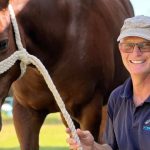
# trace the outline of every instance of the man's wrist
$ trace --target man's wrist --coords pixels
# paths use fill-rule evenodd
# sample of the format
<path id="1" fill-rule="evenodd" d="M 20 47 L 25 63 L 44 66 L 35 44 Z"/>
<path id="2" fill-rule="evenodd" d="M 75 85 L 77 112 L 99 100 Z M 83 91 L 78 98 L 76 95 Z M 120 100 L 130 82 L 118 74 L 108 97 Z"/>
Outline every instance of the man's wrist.
<path id="1" fill-rule="evenodd" d="M 102 144 L 104 145 L 100 145 L 105 149 L 103 150 L 112 150 L 111 146 L 107 144 Z"/>
<path id="2" fill-rule="evenodd" d="M 102 144 L 102 145 L 95 142 L 94 141 L 93 149 L 91 150 L 112 150 L 112 148 L 107 144 Z"/>

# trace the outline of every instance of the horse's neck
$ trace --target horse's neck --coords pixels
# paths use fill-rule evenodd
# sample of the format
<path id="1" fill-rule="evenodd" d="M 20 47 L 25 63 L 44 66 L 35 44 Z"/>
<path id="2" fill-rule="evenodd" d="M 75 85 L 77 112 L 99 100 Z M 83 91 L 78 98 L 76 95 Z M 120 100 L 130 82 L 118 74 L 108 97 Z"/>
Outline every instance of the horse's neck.
<path id="1" fill-rule="evenodd" d="M 47 62 L 50 64 L 45 64 L 50 66 L 55 64 L 55 62 L 59 60 L 58 59 L 62 50 L 62 46 L 66 30 L 67 25 L 67 23 L 63 21 L 65 20 L 64 16 L 59 12 L 56 13 L 56 10 L 52 10 L 50 11 L 48 7 L 45 5 L 50 5 L 50 1 L 45 1 L 48 3 L 42 3 L 41 5 L 41 1 L 35 0 L 14 0 L 12 3 L 13 7 L 15 11 L 19 27 L 22 29 L 23 40 L 24 38 L 27 51 L 33 55 L 37 56 L 38 58 L 42 60 L 43 63 L 46 63 L 49 58 L 46 58 L 50 56 L 51 60 Z M 61 11 L 58 9 L 57 7 L 58 11 Z M 50 14 L 53 13 L 52 15 Z"/>
<path id="2" fill-rule="evenodd" d="M 45 57 L 49 56 L 52 60 L 51 65 L 52 64 L 60 58 L 61 53 L 65 54 L 64 53 L 64 47 L 68 47 L 64 44 L 69 44 L 70 40 L 72 43 L 73 39 L 71 38 L 75 38 L 78 33 L 77 34 L 79 27 L 77 20 L 77 18 L 82 20 L 82 18 L 80 14 L 81 9 L 77 8 L 80 7 L 80 2 L 76 3 L 72 0 L 68 1 L 68 0 L 64 1 L 56 0 L 51 1 L 51 0 L 13 0 L 13 6 L 15 9 L 18 22 L 24 33 L 23 33 L 25 38 L 27 49 L 30 53 L 42 59 Z M 65 40 L 68 39 L 67 43 Z M 84 15 L 83 18 L 85 18 Z M 46 57 L 45 60 L 47 59 Z"/>

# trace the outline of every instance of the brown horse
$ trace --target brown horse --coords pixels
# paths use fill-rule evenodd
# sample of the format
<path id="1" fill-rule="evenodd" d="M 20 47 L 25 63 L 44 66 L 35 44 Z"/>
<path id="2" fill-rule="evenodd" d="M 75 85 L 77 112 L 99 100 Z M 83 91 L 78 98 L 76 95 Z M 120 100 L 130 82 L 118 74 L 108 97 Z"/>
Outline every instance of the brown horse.
<path id="1" fill-rule="evenodd" d="M 128 0 L 10 0 L 0 0 L 0 61 L 4 60 L 13 53 L 17 49 L 14 36 L 13 27 L 12 27 L 8 10 L 8 3 L 11 3 L 15 12 L 21 35 L 21 39 L 24 46 L 30 54 L 34 55 L 39 58 L 47 69 L 53 80 L 76 126 L 85 129 L 90 130 L 94 136 L 98 141 L 99 129 L 101 122 L 101 112 L 103 104 L 106 103 L 111 90 L 126 79 L 127 74 L 122 64 L 116 41 L 119 32 L 125 18 L 133 16 L 132 6 Z M 21 146 L 21 150 L 39 150 L 39 132 L 42 125 L 47 114 L 60 111 L 51 92 L 50 92 L 41 75 L 34 66 L 29 65 L 25 74 L 21 79 L 17 79 L 20 75 L 20 61 L 17 61 L 13 67 L 4 73 L 0 75 L 0 100 L 5 98 L 13 82 L 14 105 L 13 112 L 15 126 L 18 138 Z M 3 101 L 1 101 L 0 103 L 2 106 Z"/>

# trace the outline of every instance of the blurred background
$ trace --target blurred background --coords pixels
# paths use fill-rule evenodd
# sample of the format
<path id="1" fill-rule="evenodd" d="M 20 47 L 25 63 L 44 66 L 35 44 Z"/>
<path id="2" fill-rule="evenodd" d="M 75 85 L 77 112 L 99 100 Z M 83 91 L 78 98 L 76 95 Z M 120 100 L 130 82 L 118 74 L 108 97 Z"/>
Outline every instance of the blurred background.
<path id="1" fill-rule="evenodd" d="M 150 1 L 148 0 L 131 0 L 131 2 L 133 5 L 135 13 L 135 15 L 145 15 L 150 16 Z"/>
<path id="2" fill-rule="evenodd" d="M 53 113 L 55 114 L 48 115 L 41 130 L 40 135 L 40 150 L 68 150 L 68 146 L 66 142 L 66 138 L 67 136 L 65 132 L 65 128 L 61 121 L 59 114 L 60 113 Z M 9 97 L 3 105 L 2 113 L 3 125 L 2 130 L 0 133 L 0 150 L 20 150 L 18 141 L 16 135 L 12 119 L 12 97 Z"/>
<path id="3" fill-rule="evenodd" d="M 66 143 L 66 137 L 65 128 L 61 121 L 60 117 L 58 113 L 54 113 L 56 114 L 49 115 L 46 120 L 45 123 L 42 127 L 40 135 L 40 150 L 67 150 L 68 148 L 67 144 Z M 6 98 L 5 102 L 2 107 L 2 108 L 3 128 L 0 134 L 0 150 L 20 150 L 13 124 L 12 119 L 12 105 L 13 99 L 11 96 L 11 92 L 10 95 Z M 145 15 L 150 16 L 150 1 L 146 0 L 131 0 L 131 2 L 133 5 L 135 13 L 135 15 Z"/>

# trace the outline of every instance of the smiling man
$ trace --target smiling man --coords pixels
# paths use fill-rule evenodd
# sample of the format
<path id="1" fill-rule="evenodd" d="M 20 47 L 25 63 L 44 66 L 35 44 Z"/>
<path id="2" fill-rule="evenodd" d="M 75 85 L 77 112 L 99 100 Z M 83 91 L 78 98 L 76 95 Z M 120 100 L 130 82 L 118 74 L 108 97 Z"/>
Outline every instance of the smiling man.
<path id="1" fill-rule="evenodd" d="M 122 28 L 119 36 L 117 40 L 118 40 L 119 44 L 119 48 L 125 68 L 127 69 L 130 74 L 130 78 L 127 79 L 124 84 L 115 89 L 111 94 L 108 103 L 108 116 L 105 135 L 104 139 L 107 144 L 101 145 L 95 142 L 90 132 L 86 131 L 82 131 L 78 129 L 77 132 L 81 141 L 81 145 L 83 148 L 83 150 L 148 150 L 150 146 L 150 140 L 149 142 L 150 136 L 150 17 L 144 16 L 137 16 L 130 18 L 126 19 Z M 76 150 L 79 146 L 71 137 L 66 140 L 70 144 L 70 148 Z M 67 133 L 71 134 L 69 129 L 67 129 Z"/>

